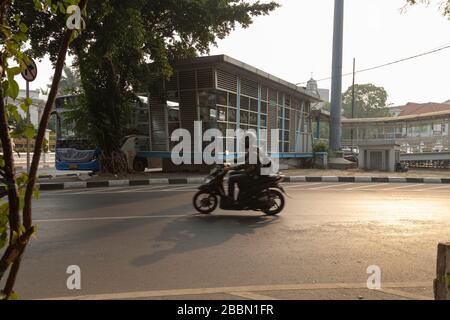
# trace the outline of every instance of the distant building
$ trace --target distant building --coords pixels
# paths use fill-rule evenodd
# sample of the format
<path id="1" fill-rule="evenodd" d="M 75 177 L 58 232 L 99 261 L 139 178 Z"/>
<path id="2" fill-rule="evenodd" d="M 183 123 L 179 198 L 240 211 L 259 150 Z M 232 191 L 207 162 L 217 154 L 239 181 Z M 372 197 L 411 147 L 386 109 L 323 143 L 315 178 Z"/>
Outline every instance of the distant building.
<path id="1" fill-rule="evenodd" d="M 40 90 L 29 90 L 29 96 L 32 100 L 32 104 L 30 108 L 30 120 L 33 125 L 37 126 L 39 122 L 40 118 L 46 102 L 46 97 L 41 94 Z M 26 90 L 20 88 L 18 98 L 14 101 L 9 100 L 7 102 L 18 106 L 23 103 L 26 97 Z M 19 112 L 24 119 L 26 118 L 26 114 L 23 110 L 19 108 Z"/>
<path id="2" fill-rule="evenodd" d="M 322 110 L 325 105 L 325 104 L 330 102 L 330 90 L 328 89 L 319 88 L 317 82 L 317 81 L 312 78 L 308 81 L 307 86 L 307 88 L 306 86 L 307 91 L 315 94 L 319 96 L 322 101 L 314 104 L 312 107 L 316 110 Z"/>
<path id="3" fill-rule="evenodd" d="M 412 103 L 410 102 L 403 106 L 390 107 L 390 112 L 391 116 L 395 117 L 404 116 L 421 115 L 435 112 L 448 111 L 450 110 L 450 100 L 444 103 L 432 103 L 434 102 L 426 103 Z"/>
<path id="4" fill-rule="evenodd" d="M 314 90 L 297 86 L 249 65 L 225 55 L 219 55 L 183 60 L 176 63 L 174 76 L 163 85 L 165 93 L 161 97 L 152 96 L 150 100 L 152 151 L 167 152 L 171 150 L 170 137 L 175 129 L 181 128 L 186 129 L 194 135 L 194 121 L 200 121 L 204 130 L 212 128 L 219 129 L 227 139 L 227 130 L 243 129 L 256 131 L 280 129 L 279 153 L 284 161 L 300 162 L 300 158 L 312 158 L 313 140 L 311 106 L 321 100 Z M 165 171 L 191 170 L 190 166 L 174 166 L 170 159 L 164 159 L 163 167 Z M 272 145 L 272 138 L 267 136 L 268 151 Z"/>

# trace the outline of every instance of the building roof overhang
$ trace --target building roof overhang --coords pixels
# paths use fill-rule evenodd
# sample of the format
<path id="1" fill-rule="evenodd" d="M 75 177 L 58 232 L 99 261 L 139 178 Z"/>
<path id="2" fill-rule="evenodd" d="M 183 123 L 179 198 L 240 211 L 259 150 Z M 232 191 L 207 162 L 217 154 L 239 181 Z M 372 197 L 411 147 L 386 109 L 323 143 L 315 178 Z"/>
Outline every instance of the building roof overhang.
<path id="1" fill-rule="evenodd" d="M 296 93 L 306 97 L 312 102 L 320 102 L 322 101 L 319 95 L 313 92 L 308 91 L 303 87 L 299 87 L 294 84 L 277 77 L 259 69 L 250 65 L 233 58 L 226 55 L 216 55 L 212 56 L 207 56 L 188 59 L 178 61 L 174 64 L 176 68 L 180 68 L 191 67 L 195 65 L 203 65 L 207 64 L 214 65 L 223 64 L 231 67 L 236 68 L 247 73 L 258 77 L 282 87 Z"/>
<path id="2" fill-rule="evenodd" d="M 418 115 L 413 115 L 393 117 L 375 118 L 365 118 L 343 119 L 342 122 L 343 124 L 354 125 L 361 125 L 368 124 L 366 125 L 387 124 L 393 124 L 401 122 L 411 122 L 418 121 L 416 122 L 422 121 L 440 119 L 446 119 L 450 117 L 450 110 L 445 110 L 447 111 L 442 111 L 422 114 Z"/>

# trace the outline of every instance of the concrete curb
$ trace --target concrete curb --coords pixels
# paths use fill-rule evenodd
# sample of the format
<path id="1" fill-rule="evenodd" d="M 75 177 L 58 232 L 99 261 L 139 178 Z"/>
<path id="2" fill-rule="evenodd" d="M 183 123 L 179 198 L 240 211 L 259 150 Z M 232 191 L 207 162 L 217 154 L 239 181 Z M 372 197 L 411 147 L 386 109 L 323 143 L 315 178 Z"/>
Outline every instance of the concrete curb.
<path id="1" fill-rule="evenodd" d="M 121 180 L 76 182 L 54 183 L 43 183 L 39 184 L 41 190 L 45 191 L 52 190 L 84 189 L 89 188 L 123 187 L 130 187 L 152 185 L 164 185 L 187 184 L 200 185 L 205 179 L 197 176 L 196 178 L 166 178 L 156 179 L 134 180 Z M 450 184 L 450 179 L 432 178 L 410 178 L 388 177 L 318 177 L 292 176 L 285 178 L 284 182 L 288 183 L 315 182 L 348 183 L 385 183 L 436 184 Z"/>

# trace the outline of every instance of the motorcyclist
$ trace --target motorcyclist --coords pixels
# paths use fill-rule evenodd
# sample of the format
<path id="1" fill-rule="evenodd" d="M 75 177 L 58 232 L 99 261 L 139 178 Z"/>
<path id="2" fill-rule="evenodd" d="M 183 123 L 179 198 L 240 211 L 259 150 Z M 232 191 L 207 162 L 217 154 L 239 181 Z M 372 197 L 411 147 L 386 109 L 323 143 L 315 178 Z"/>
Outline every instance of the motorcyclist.
<path id="1" fill-rule="evenodd" d="M 260 160 L 261 151 L 256 145 L 252 143 L 250 136 L 245 136 L 245 155 L 238 165 L 232 166 L 226 166 L 226 170 L 231 171 L 229 178 L 228 195 L 230 200 L 234 202 L 236 201 L 235 196 L 235 188 L 236 184 L 240 186 L 242 182 L 252 179 L 257 179 L 261 174 L 261 169 L 263 166 Z M 251 157 L 251 152 L 255 152 L 254 157 Z M 251 163 L 251 160 L 256 160 L 256 163 Z M 257 137 L 253 137 L 253 141 L 255 141 Z M 237 198 L 239 200 L 239 194 Z"/>

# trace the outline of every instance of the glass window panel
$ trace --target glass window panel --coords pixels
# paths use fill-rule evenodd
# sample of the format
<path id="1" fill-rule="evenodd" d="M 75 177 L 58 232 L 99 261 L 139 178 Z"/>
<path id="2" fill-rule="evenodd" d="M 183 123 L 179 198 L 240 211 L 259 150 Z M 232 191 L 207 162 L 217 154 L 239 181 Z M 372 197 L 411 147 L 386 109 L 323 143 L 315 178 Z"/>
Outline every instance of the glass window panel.
<path id="1" fill-rule="evenodd" d="M 198 94 L 199 102 L 199 106 L 201 107 L 205 106 L 210 106 L 215 105 L 215 92 L 207 91 L 200 91 Z"/>
<path id="2" fill-rule="evenodd" d="M 243 124 L 248 124 L 249 122 L 249 113 L 246 111 L 240 111 L 240 123 Z"/>
<path id="3" fill-rule="evenodd" d="M 250 125 L 257 125 L 258 123 L 258 114 L 256 113 L 250 113 Z"/>
<path id="4" fill-rule="evenodd" d="M 226 135 L 227 123 L 223 122 L 219 122 L 218 124 L 218 128 L 222 133 L 225 138 Z"/>
<path id="5" fill-rule="evenodd" d="M 263 114 L 267 114 L 267 104 L 268 106 L 267 102 L 262 102 L 261 105 L 261 113 Z"/>
<path id="6" fill-rule="evenodd" d="M 291 103 L 290 98 L 290 96 L 286 96 L 285 101 L 285 107 L 290 107 Z"/>
<path id="7" fill-rule="evenodd" d="M 285 117 L 286 119 L 290 119 L 290 113 L 291 115 L 290 109 L 287 109 L 286 107 L 285 112 Z"/>
<path id="8" fill-rule="evenodd" d="M 201 121 L 213 121 L 217 120 L 217 112 L 215 107 L 201 107 L 200 110 L 200 117 Z"/>
<path id="9" fill-rule="evenodd" d="M 278 93 L 278 105 L 281 105 L 279 106 L 283 105 L 283 95 L 282 93 Z"/>
<path id="10" fill-rule="evenodd" d="M 241 95 L 240 102 L 240 108 L 243 110 L 249 110 L 249 101 L 250 99 L 246 97 L 242 96 Z"/>
<path id="11" fill-rule="evenodd" d="M 230 93 L 229 94 L 229 98 L 228 105 L 235 108 L 237 107 L 237 98 L 236 94 Z"/>
<path id="12" fill-rule="evenodd" d="M 221 121 L 227 121 L 227 109 L 229 108 L 223 107 L 218 107 L 218 120 Z"/>
<path id="13" fill-rule="evenodd" d="M 258 111 L 258 100 L 252 99 L 250 99 L 250 110 L 256 112 Z"/>
<path id="14" fill-rule="evenodd" d="M 231 122 L 236 122 L 236 109 L 229 108 L 228 111 L 228 121 Z"/>
<path id="15" fill-rule="evenodd" d="M 267 127 L 267 116 L 265 115 L 261 115 L 261 127 Z"/>
<path id="16" fill-rule="evenodd" d="M 216 97 L 217 101 L 217 105 L 218 104 L 226 106 L 228 105 L 228 93 L 224 91 L 217 91 Z"/>

